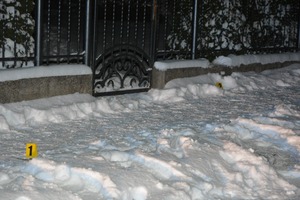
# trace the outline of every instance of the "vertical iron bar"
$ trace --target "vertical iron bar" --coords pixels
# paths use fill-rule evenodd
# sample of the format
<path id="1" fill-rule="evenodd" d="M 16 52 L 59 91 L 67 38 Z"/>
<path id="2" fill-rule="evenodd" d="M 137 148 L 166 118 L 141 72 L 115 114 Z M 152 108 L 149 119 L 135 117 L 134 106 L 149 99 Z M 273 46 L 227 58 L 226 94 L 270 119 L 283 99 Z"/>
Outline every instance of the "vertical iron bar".
<path id="1" fill-rule="evenodd" d="M 36 3 L 37 8 L 36 21 L 36 30 L 35 47 L 35 64 L 36 66 L 40 66 L 42 63 L 42 16 L 43 0 L 37 0 Z"/>
<path id="2" fill-rule="evenodd" d="M 200 11 L 200 15 L 199 24 L 200 28 L 198 28 L 199 38 L 199 42 L 198 47 L 199 45 L 198 53 L 199 51 L 199 57 L 205 57 L 203 52 L 202 49 L 202 38 L 203 40 L 202 35 L 202 29 L 204 26 L 204 16 L 203 12 L 204 8 L 204 1 L 202 0 L 200 0 L 200 7 L 199 5 Z"/>
<path id="3" fill-rule="evenodd" d="M 116 8 L 116 4 L 115 0 L 113 0 L 113 11 L 112 26 L 112 47 L 114 45 L 115 37 L 115 22 Z"/>
<path id="4" fill-rule="evenodd" d="M 2 30 L 1 34 L 2 33 L 3 40 L 4 39 L 2 44 L 2 48 L 1 46 L 2 50 L 2 58 L 3 58 L 2 62 L 2 66 L 5 67 L 5 60 L 4 62 L 5 54 L 5 42 L 6 40 L 4 38 L 6 37 L 4 37 L 5 33 L 4 20 L 0 19 L 2 20 L 0 20 L 1 24 L 1 27 L 3 27 Z M 5 18 L 4 14 L 3 16 L 2 14 L 3 19 Z"/>
<path id="5" fill-rule="evenodd" d="M 103 32 L 103 47 L 102 51 L 105 51 L 106 45 L 106 36 L 107 22 L 107 0 L 105 0 L 104 3 L 104 23 L 103 27 L 104 25 Z"/>
<path id="6" fill-rule="evenodd" d="M 97 57 L 96 58 L 98 43 L 97 36 L 96 38 L 97 33 L 98 13 L 98 9 L 97 0 L 94 0 L 93 3 L 94 8 L 93 19 L 93 47 L 91 58 L 92 56 L 91 61 L 92 62 L 91 64 L 93 73 L 92 82 L 92 86 L 93 90 L 92 91 L 93 95 L 95 95 L 94 87 L 95 79 L 95 70 L 96 70 L 95 66 Z M 89 46 L 89 44 L 85 44 L 88 46 Z M 90 5 L 91 7 L 89 8 L 92 8 L 91 4 Z"/>
<path id="7" fill-rule="evenodd" d="M 168 22 L 168 18 L 169 14 L 168 13 L 169 5 L 169 1 L 167 0 L 165 2 L 165 14 L 164 29 L 164 51 L 165 53 L 163 55 L 163 60 L 165 60 L 166 54 L 168 43 L 167 39 L 168 35 L 167 36 L 168 32 L 167 34 Z"/>
<path id="8" fill-rule="evenodd" d="M 121 27 L 120 33 L 120 37 L 122 42 L 123 35 L 123 31 L 124 17 L 124 0 L 122 0 L 121 5 L 121 23 L 120 27 L 121 25 L 120 29 Z"/>
<path id="9" fill-rule="evenodd" d="M 139 1 L 137 1 L 136 4 L 136 11 L 135 26 L 135 31 L 134 36 L 136 43 L 138 43 L 137 39 L 138 31 L 138 24 L 139 10 Z"/>
<path id="10" fill-rule="evenodd" d="M 143 18 L 143 26 L 142 30 L 143 28 L 142 33 L 142 47 L 144 50 L 145 46 L 145 40 L 146 26 L 146 14 L 147 4 L 147 0 L 145 0 L 144 3 Z"/>
<path id="11" fill-rule="evenodd" d="M 297 33 L 298 31 L 297 36 L 297 50 L 300 51 L 300 1 L 298 1 L 298 26 L 297 29 L 298 27 Z"/>
<path id="12" fill-rule="evenodd" d="M 79 0 L 78 3 L 78 15 L 77 24 L 78 22 L 77 26 L 78 24 L 77 35 L 77 63 L 79 63 L 80 55 L 81 52 L 80 51 L 81 41 L 80 43 L 81 33 L 81 0 Z"/>
<path id="13" fill-rule="evenodd" d="M 60 50 L 61 38 L 61 0 L 58 0 L 58 14 L 57 29 L 57 63 L 60 63 L 60 57 L 59 59 L 60 54 Z"/>
<path id="14" fill-rule="evenodd" d="M 131 4 L 131 0 L 128 0 L 128 6 L 127 21 L 127 34 L 126 32 L 127 41 L 129 42 L 130 28 L 130 16 Z"/>
<path id="15" fill-rule="evenodd" d="M 193 11 L 193 16 L 192 23 L 193 21 L 192 28 L 192 59 L 195 59 L 196 51 L 197 34 L 197 27 L 198 21 L 197 23 L 198 17 L 197 18 L 198 14 L 198 0 L 194 0 Z"/>
<path id="16" fill-rule="evenodd" d="M 16 25 L 17 27 L 16 22 L 16 15 L 17 13 L 16 8 L 14 8 L 13 21 L 14 37 L 14 60 L 13 58 L 14 62 L 13 60 L 14 64 L 13 67 L 15 68 L 17 63 L 16 60 L 18 58 L 17 51 L 17 44 L 16 40 L 17 42 L 16 27 L 17 29 Z"/>
<path id="17" fill-rule="evenodd" d="M 68 19 L 67 24 L 67 63 L 70 63 L 70 56 L 71 52 L 70 47 L 71 49 L 70 45 L 71 41 L 71 0 L 68 0 L 68 17 L 67 21 Z"/>
<path id="18" fill-rule="evenodd" d="M 84 64 L 91 66 L 90 57 L 90 49 L 91 45 L 90 36 L 90 24 L 91 16 L 91 12 L 90 12 L 92 7 L 91 6 L 91 0 L 87 0 L 86 5 L 86 16 L 85 37 L 85 51 Z M 95 6 L 96 8 L 96 5 Z M 95 30 L 95 27 L 94 28 Z"/>
<path id="19" fill-rule="evenodd" d="M 26 26 L 25 29 L 26 34 L 29 34 L 27 35 L 28 39 L 27 38 L 24 46 L 25 48 L 25 64 L 27 67 L 28 63 L 28 55 L 29 57 L 28 52 L 29 52 L 28 50 L 29 44 L 30 38 L 29 40 L 30 36 L 28 31 L 28 26 Z M 26 0 L 25 10 L 26 20 L 28 23 L 29 19 L 28 4 L 28 0 Z"/>
<path id="20" fill-rule="evenodd" d="M 47 15 L 48 15 L 47 18 L 47 64 L 49 64 L 50 48 L 50 33 L 51 25 L 50 27 L 51 19 L 51 0 L 48 0 L 48 4 Z"/>
<path id="21" fill-rule="evenodd" d="M 153 0 L 152 3 L 152 18 L 151 22 L 152 20 L 151 31 L 151 40 L 150 45 L 151 45 L 150 49 L 150 53 L 151 63 L 152 61 L 154 64 L 155 59 L 156 49 L 156 42 L 157 26 L 157 0 Z"/>

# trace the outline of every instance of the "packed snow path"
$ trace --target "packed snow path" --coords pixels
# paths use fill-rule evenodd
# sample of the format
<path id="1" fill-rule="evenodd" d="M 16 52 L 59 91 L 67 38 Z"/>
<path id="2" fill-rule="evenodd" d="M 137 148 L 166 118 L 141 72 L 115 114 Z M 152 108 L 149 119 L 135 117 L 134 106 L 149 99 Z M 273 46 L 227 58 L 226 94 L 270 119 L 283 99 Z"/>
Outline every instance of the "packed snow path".
<path id="1" fill-rule="evenodd" d="M 94 98 L 87 95 L 73 95 L 13 104 L 0 105 L 2 129 L 0 136 L 1 153 L 0 168 L 0 199 L 32 200 L 37 199 L 160 199 L 298 199 L 300 195 L 300 122 L 300 74 L 299 65 L 294 65 L 288 68 L 261 73 L 236 73 L 229 77 L 222 77 L 218 75 L 209 75 L 187 80 L 192 83 L 185 87 L 181 87 L 183 80 L 175 80 L 164 90 L 152 90 L 147 93 L 110 97 Z M 39 157 L 31 160 L 24 160 L 25 143 L 33 142 L 38 145 Z M 215 81 L 223 81 L 224 90 L 217 88 L 213 85 Z"/>

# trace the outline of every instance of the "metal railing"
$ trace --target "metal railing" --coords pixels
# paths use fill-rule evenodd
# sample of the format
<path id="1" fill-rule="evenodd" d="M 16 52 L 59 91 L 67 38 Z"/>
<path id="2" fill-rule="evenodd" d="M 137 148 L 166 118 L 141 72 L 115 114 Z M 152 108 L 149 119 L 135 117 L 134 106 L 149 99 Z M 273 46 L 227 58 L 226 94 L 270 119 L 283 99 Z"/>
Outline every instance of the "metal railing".
<path id="1" fill-rule="evenodd" d="M 38 8 L 43 10 L 42 14 L 39 16 L 42 20 L 41 27 L 37 28 L 41 31 L 41 40 L 38 40 L 35 42 L 40 43 L 40 57 L 39 59 L 41 64 L 60 63 L 82 63 L 83 61 L 85 52 L 84 41 L 86 17 L 86 5 L 85 0 L 76 0 L 78 1 L 67 0 L 53 1 L 55 0 L 39 1 L 42 7 Z"/>
<path id="2" fill-rule="evenodd" d="M 286 1 L 272 0 L 261 1 L 257 0 L 218 0 L 214 1 L 204 0 L 162 0 L 158 2 L 159 12 L 158 29 L 157 55 L 156 59 L 187 59 L 203 57 L 213 60 L 217 55 L 260 53 L 273 53 L 289 51 L 297 51 L 300 47 L 299 37 L 300 31 L 299 27 L 300 21 L 300 2 L 297 0 L 288 0 Z"/>

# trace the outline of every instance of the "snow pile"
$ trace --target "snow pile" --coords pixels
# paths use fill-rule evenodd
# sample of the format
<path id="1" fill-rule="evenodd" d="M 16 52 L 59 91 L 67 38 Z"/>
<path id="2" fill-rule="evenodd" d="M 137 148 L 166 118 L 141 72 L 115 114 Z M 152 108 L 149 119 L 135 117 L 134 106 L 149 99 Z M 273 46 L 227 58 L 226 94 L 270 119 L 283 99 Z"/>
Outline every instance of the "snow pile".
<path id="1" fill-rule="evenodd" d="M 242 65 L 259 64 L 281 63 L 283 63 L 289 61 L 300 61 L 300 52 L 296 52 L 297 53 L 272 54 L 250 55 L 236 55 L 220 56 L 215 59 L 212 63 L 215 65 L 229 66 L 233 67 L 237 67 Z"/>
<path id="2" fill-rule="evenodd" d="M 100 117 L 105 115 L 122 111 L 125 112 L 129 112 L 134 109 L 138 109 L 139 103 L 140 102 L 134 101 L 128 103 L 123 103 L 116 99 L 107 98 L 99 99 L 93 97 L 87 94 L 75 94 L 73 95 L 69 95 L 53 97 L 48 99 L 43 99 L 17 103 L 4 104 L 0 105 L 0 122 L 1 126 L 0 129 L 8 130 L 10 126 L 16 127 L 24 125 L 28 125 L 33 126 L 40 124 L 49 123 L 59 123 L 71 120 L 83 118 L 87 117 L 91 115 Z"/>

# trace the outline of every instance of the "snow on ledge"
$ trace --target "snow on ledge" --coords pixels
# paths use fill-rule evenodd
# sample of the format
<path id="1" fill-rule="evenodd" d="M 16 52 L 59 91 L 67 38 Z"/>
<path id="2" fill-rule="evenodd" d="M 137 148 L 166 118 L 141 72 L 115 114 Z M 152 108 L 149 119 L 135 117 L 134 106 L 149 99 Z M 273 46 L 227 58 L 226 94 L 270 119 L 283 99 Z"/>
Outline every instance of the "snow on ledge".
<path id="1" fill-rule="evenodd" d="M 161 71 L 165 71 L 169 69 L 184 68 L 198 67 L 203 68 L 207 68 L 212 67 L 216 65 L 228 66 L 233 67 L 238 67 L 242 65 L 247 65 L 259 63 L 260 64 L 264 64 L 281 63 L 289 61 L 300 61 L 300 52 L 295 52 L 297 53 L 285 53 L 271 54 L 249 55 L 236 55 L 220 56 L 218 57 L 211 63 L 206 59 L 205 58 L 193 60 L 175 60 L 157 61 L 154 63 L 154 67 L 159 70 Z"/>
<path id="2" fill-rule="evenodd" d="M 207 59 L 201 58 L 203 59 L 189 60 L 175 60 L 157 61 L 154 64 L 154 66 L 155 68 L 161 71 L 165 71 L 169 69 L 184 68 L 189 68 L 193 67 L 206 68 L 210 67 L 210 63 Z"/>
<path id="3" fill-rule="evenodd" d="M 277 63 L 281 63 L 289 61 L 300 61 L 300 52 L 295 52 L 297 53 L 291 53 L 271 54 L 251 55 L 235 55 L 221 56 L 217 57 L 212 63 L 215 65 L 219 65 L 236 67 L 242 65 L 248 65 L 256 63 L 265 64 Z"/>
<path id="4" fill-rule="evenodd" d="M 51 66 L 46 66 L 30 67 L 24 68 L 10 69 L 0 70 L 0 82 L 9 81 L 19 80 L 22 79 L 39 78 L 44 77 L 65 76 L 84 75 L 88 75 L 92 74 L 91 68 L 85 65 L 55 65 Z"/>

